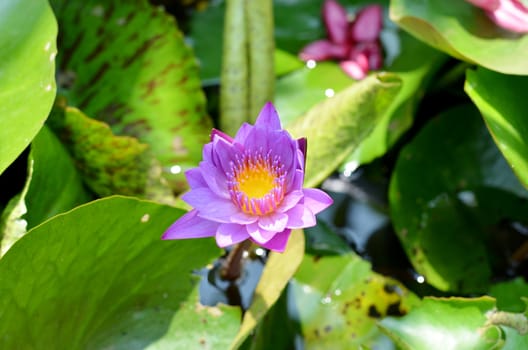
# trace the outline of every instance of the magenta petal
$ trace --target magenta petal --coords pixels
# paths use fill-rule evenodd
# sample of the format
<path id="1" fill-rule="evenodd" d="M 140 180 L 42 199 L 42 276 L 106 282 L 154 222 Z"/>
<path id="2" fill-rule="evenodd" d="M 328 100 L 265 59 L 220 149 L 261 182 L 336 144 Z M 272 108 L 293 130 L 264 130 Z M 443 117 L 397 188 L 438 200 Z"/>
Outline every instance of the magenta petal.
<path id="1" fill-rule="evenodd" d="M 465 0 L 468 2 L 480 8 L 490 11 L 492 11 L 499 7 L 500 0 Z"/>
<path id="2" fill-rule="evenodd" d="M 288 220 L 288 215 L 281 213 L 274 213 L 261 217 L 258 221 L 258 225 L 263 229 L 268 231 L 279 232 L 283 231 L 286 227 Z"/>
<path id="3" fill-rule="evenodd" d="M 333 42 L 337 44 L 343 44 L 347 42 L 347 37 L 348 21 L 346 9 L 342 6 L 335 0 L 326 0 L 323 6 L 322 12 L 323 20 L 325 24 L 329 39 Z"/>
<path id="4" fill-rule="evenodd" d="M 275 108 L 271 102 L 267 102 L 261 110 L 259 114 L 255 123 L 255 127 L 264 128 L 267 130 L 281 130 L 281 125 L 280 121 L 279 116 Z"/>
<path id="5" fill-rule="evenodd" d="M 172 239 L 199 238 L 214 236 L 219 225 L 218 223 L 201 218 L 197 216 L 197 210 L 195 209 L 183 215 L 166 230 L 162 237 L 163 240 Z"/>
<path id="6" fill-rule="evenodd" d="M 245 228 L 246 227 L 242 225 L 232 224 L 221 224 L 218 228 L 216 232 L 216 241 L 219 247 L 224 247 L 238 243 L 245 240 L 249 237 Z"/>
<path id="7" fill-rule="evenodd" d="M 312 60 L 317 61 L 322 61 L 331 59 L 336 58 L 335 55 L 336 52 L 335 45 L 330 42 L 326 40 L 319 40 L 309 44 L 303 48 L 299 54 L 299 58 L 304 61 Z"/>
<path id="8" fill-rule="evenodd" d="M 277 233 L 274 231 L 269 231 L 261 228 L 258 224 L 259 223 L 255 223 L 247 225 L 246 224 L 247 232 L 252 239 L 259 244 L 262 244 L 268 242 Z"/>
<path id="9" fill-rule="evenodd" d="M 288 240 L 291 233 L 291 229 L 287 229 L 282 232 L 275 234 L 275 236 L 267 242 L 262 244 L 261 245 L 265 248 L 270 249 L 270 250 L 282 253 L 285 249 L 287 245 Z"/>
<path id="10" fill-rule="evenodd" d="M 374 44 L 370 49 L 368 56 L 368 67 L 373 70 L 376 70 L 381 68 L 383 64 L 383 59 L 381 49 L 378 43 L 374 43 Z"/>
<path id="11" fill-rule="evenodd" d="M 358 42 L 363 41 L 373 41 L 377 39 L 381 31 L 383 18 L 383 11 L 381 6 L 377 5 L 371 5 L 365 7 L 358 13 L 354 22 L 351 28 L 351 35 L 354 40 Z"/>
<path id="12" fill-rule="evenodd" d="M 508 30 L 519 33 L 528 33 L 528 10 L 519 0 L 501 0 L 498 8 L 492 12 L 488 12 L 488 16 L 499 26 Z"/>
<path id="13" fill-rule="evenodd" d="M 316 218 L 309 208 L 301 204 L 299 204 L 289 210 L 286 214 L 288 215 L 288 220 L 287 227 L 291 229 L 298 229 L 302 228 L 315 226 L 316 222 Z"/>
<path id="14" fill-rule="evenodd" d="M 323 190 L 315 189 L 308 188 L 303 190 L 304 194 L 304 199 L 303 204 L 311 210 L 315 215 L 327 208 L 333 204 L 333 199 L 327 194 Z"/>
<path id="15" fill-rule="evenodd" d="M 344 61 L 340 62 L 340 66 L 343 71 L 348 75 L 354 79 L 359 80 L 360 80 L 364 79 L 367 75 L 368 71 L 368 66 L 365 70 L 365 67 L 361 64 L 354 60 L 346 60 L 348 61 Z"/>

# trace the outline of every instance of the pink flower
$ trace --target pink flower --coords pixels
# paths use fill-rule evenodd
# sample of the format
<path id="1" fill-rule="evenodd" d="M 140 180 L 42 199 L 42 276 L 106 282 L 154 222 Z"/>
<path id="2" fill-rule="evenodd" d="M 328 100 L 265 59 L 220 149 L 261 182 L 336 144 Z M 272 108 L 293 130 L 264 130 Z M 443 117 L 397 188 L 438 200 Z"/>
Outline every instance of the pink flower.
<path id="1" fill-rule="evenodd" d="M 316 41 L 304 47 L 299 55 L 302 60 L 312 60 L 319 61 L 333 59 L 339 60 L 341 68 L 350 76 L 355 79 L 360 80 L 366 76 L 369 70 L 381 69 L 383 61 L 381 45 L 379 39 L 383 19 L 381 6 L 377 5 L 367 6 L 357 13 L 354 21 L 349 22 L 345 8 L 334 0 L 325 0 L 322 15 L 327 33 L 327 39 Z"/>
<path id="2" fill-rule="evenodd" d="M 266 248 L 280 252 L 284 250 L 292 229 L 296 229 L 314 226 L 316 222 L 315 215 L 332 204 L 332 199 L 321 190 L 303 188 L 305 158 L 306 154 L 306 138 L 294 140 L 281 126 L 278 114 L 271 103 L 267 103 L 262 109 L 254 126 L 246 123 L 239 130 L 234 138 L 216 130 L 212 130 L 211 141 L 203 147 L 203 158 L 198 167 L 185 172 L 191 189 L 182 198 L 194 208 L 171 225 L 161 239 L 179 239 L 215 236 L 217 244 L 221 247 L 232 245 L 248 239 Z"/>
<path id="3" fill-rule="evenodd" d="M 528 33 L 528 9 L 520 0 L 466 0 L 474 5 L 483 9 L 493 22 L 494 22 L 499 26 L 507 30 L 519 33 Z"/>

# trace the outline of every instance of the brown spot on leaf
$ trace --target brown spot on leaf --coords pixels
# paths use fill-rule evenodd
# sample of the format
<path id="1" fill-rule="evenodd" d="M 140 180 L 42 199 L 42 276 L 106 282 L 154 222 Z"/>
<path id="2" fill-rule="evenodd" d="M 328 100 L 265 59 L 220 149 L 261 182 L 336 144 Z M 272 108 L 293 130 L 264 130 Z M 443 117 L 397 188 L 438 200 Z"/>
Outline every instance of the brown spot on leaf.
<path id="1" fill-rule="evenodd" d="M 368 316 L 374 318 L 381 318 L 382 315 L 380 313 L 377 309 L 375 305 L 370 305 L 368 311 Z"/>
<path id="2" fill-rule="evenodd" d="M 122 68 L 128 68 L 128 66 L 132 64 L 135 60 L 145 53 L 150 47 L 154 45 L 155 42 L 159 40 L 162 36 L 161 34 L 158 34 L 145 41 L 124 63 Z"/>
<path id="3" fill-rule="evenodd" d="M 105 48 L 105 42 L 101 41 L 100 41 L 98 45 L 93 49 L 91 53 L 86 56 L 85 61 L 85 62 L 89 63 L 102 53 Z"/>

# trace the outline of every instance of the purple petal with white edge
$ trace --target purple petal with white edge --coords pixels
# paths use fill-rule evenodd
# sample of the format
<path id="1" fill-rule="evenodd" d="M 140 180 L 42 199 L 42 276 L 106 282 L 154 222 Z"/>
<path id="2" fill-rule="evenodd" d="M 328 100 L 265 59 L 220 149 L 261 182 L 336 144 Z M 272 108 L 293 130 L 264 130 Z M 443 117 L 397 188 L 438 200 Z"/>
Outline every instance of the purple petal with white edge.
<path id="1" fill-rule="evenodd" d="M 251 215 L 240 211 L 236 213 L 231 216 L 231 220 L 233 223 L 240 224 L 244 225 L 253 223 L 257 221 L 258 220 L 258 216 Z"/>
<path id="2" fill-rule="evenodd" d="M 185 175 L 190 187 L 192 188 L 207 187 L 207 184 L 202 175 L 202 171 L 198 168 L 193 168 L 186 171 Z"/>
<path id="3" fill-rule="evenodd" d="M 233 204 L 231 200 L 218 197 L 208 188 L 197 188 L 185 193 L 182 197 L 183 200 L 199 211 L 198 215 L 203 218 L 222 223 L 227 223 L 231 222 L 230 217 L 240 210 Z"/>
<path id="4" fill-rule="evenodd" d="M 219 137 L 223 139 L 229 143 L 233 143 L 234 141 L 234 139 L 232 137 L 217 129 L 212 129 L 210 136 L 210 140 L 212 141 L 217 137 Z"/>
<path id="5" fill-rule="evenodd" d="M 303 204 L 311 210 L 315 214 L 319 213 L 333 204 L 333 199 L 327 194 L 323 191 L 318 189 L 305 188 L 307 189 L 303 189 L 304 195 L 304 199 Z"/>
<path id="6" fill-rule="evenodd" d="M 257 118 L 255 123 L 255 127 L 264 128 L 268 130 L 282 130 L 279 116 L 274 106 L 271 102 L 267 102 L 261 110 Z"/>
<path id="7" fill-rule="evenodd" d="M 282 232 L 275 234 L 275 235 L 272 239 L 265 243 L 261 244 L 263 247 L 271 250 L 277 252 L 282 253 L 285 249 L 287 245 L 287 243 L 291 233 L 291 229 L 287 229 Z"/>
<path id="8" fill-rule="evenodd" d="M 249 238 L 245 226 L 241 225 L 227 223 L 225 224 L 220 224 L 216 232 L 216 242 L 219 247 L 224 247 L 235 244 L 239 243 Z"/>
<path id="9" fill-rule="evenodd" d="M 341 68 L 345 73 L 351 77 L 356 80 L 360 80 L 364 79 L 367 75 L 368 71 L 368 67 L 366 68 L 361 65 L 361 64 L 354 60 L 346 60 L 348 61 L 343 61 L 339 63 L 339 64 Z"/>
<path id="10" fill-rule="evenodd" d="M 251 223 L 253 224 L 246 225 L 247 232 L 252 239 L 259 244 L 262 244 L 268 242 L 277 233 L 274 231 L 269 231 L 261 228 L 258 224 L 259 223 Z"/>
<path id="11" fill-rule="evenodd" d="M 281 203 L 275 212 L 285 212 L 296 205 L 300 202 L 300 200 L 304 198 L 304 194 L 302 190 L 296 190 L 286 194 Z"/>
<path id="12" fill-rule="evenodd" d="M 174 239 L 199 238 L 214 236 L 220 224 L 215 222 L 204 219 L 197 216 L 198 210 L 193 209 L 182 216 L 166 230 L 162 237 L 163 240 Z"/>
<path id="13" fill-rule="evenodd" d="M 379 36 L 382 28 L 383 14 L 383 8 L 379 5 L 369 5 L 364 8 L 358 13 L 354 22 L 351 28 L 351 35 L 353 39 L 357 42 L 366 41 L 372 41 L 376 40 Z"/>
<path id="14" fill-rule="evenodd" d="M 288 216 L 288 222 L 286 226 L 291 229 L 297 229 L 309 227 L 312 227 L 316 225 L 316 220 L 315 216 L 309 208 L 302 204 L 298 204 L 292 208 L 286 213 Z"/>
<path id="15" fill-rule="evenodd" d="M 324 23 L 330 40 L 335 43 L 340 44 L 346 43 L 348 39 L 347 34 L 348 25 L 348 21 L 346 9 L 342 6 L 335 0 L 326 0 L 323 5 L 322 14 Z"/>
<path id="16" fill-rule="evenodd" d="M 288 215 L 281 213 L 272 213 L 268 215 L 260 217 L 258 221 L 258 225 L 263 229 L 268 231 L 279 232 L 283 231 L 285 229 L 288 222 Z"/>

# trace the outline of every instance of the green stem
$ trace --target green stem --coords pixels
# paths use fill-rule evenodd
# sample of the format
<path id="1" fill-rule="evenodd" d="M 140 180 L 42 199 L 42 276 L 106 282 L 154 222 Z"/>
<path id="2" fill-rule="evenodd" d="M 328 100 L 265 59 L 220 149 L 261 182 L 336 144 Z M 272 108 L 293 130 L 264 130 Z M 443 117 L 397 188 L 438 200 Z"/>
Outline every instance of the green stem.
<path id="1" fill-rule="evenodd" d="M 251 122 L 255 121 L 261 108 L 267 102 L 273 99 L 275 79 L 274 66 L 274 49 L 275 51 L 274 34 L 273 3 L 272 0 L 248 0 L 246 7 L 246 26 L 248 30 L 249 60 L 249 118 Z"/>
<path id="2" fill-rule="evenodd" d="M 234 135 L 242 123 L 248 121 L 249 105 L 248 106 L 249 92 L 249 78 L 247 37 L 246 18 L 246 0 L 227 0 L 226 3 L 223 45 L 220 97 L 220 126 L 223 131 L 229 134 Z"/>

